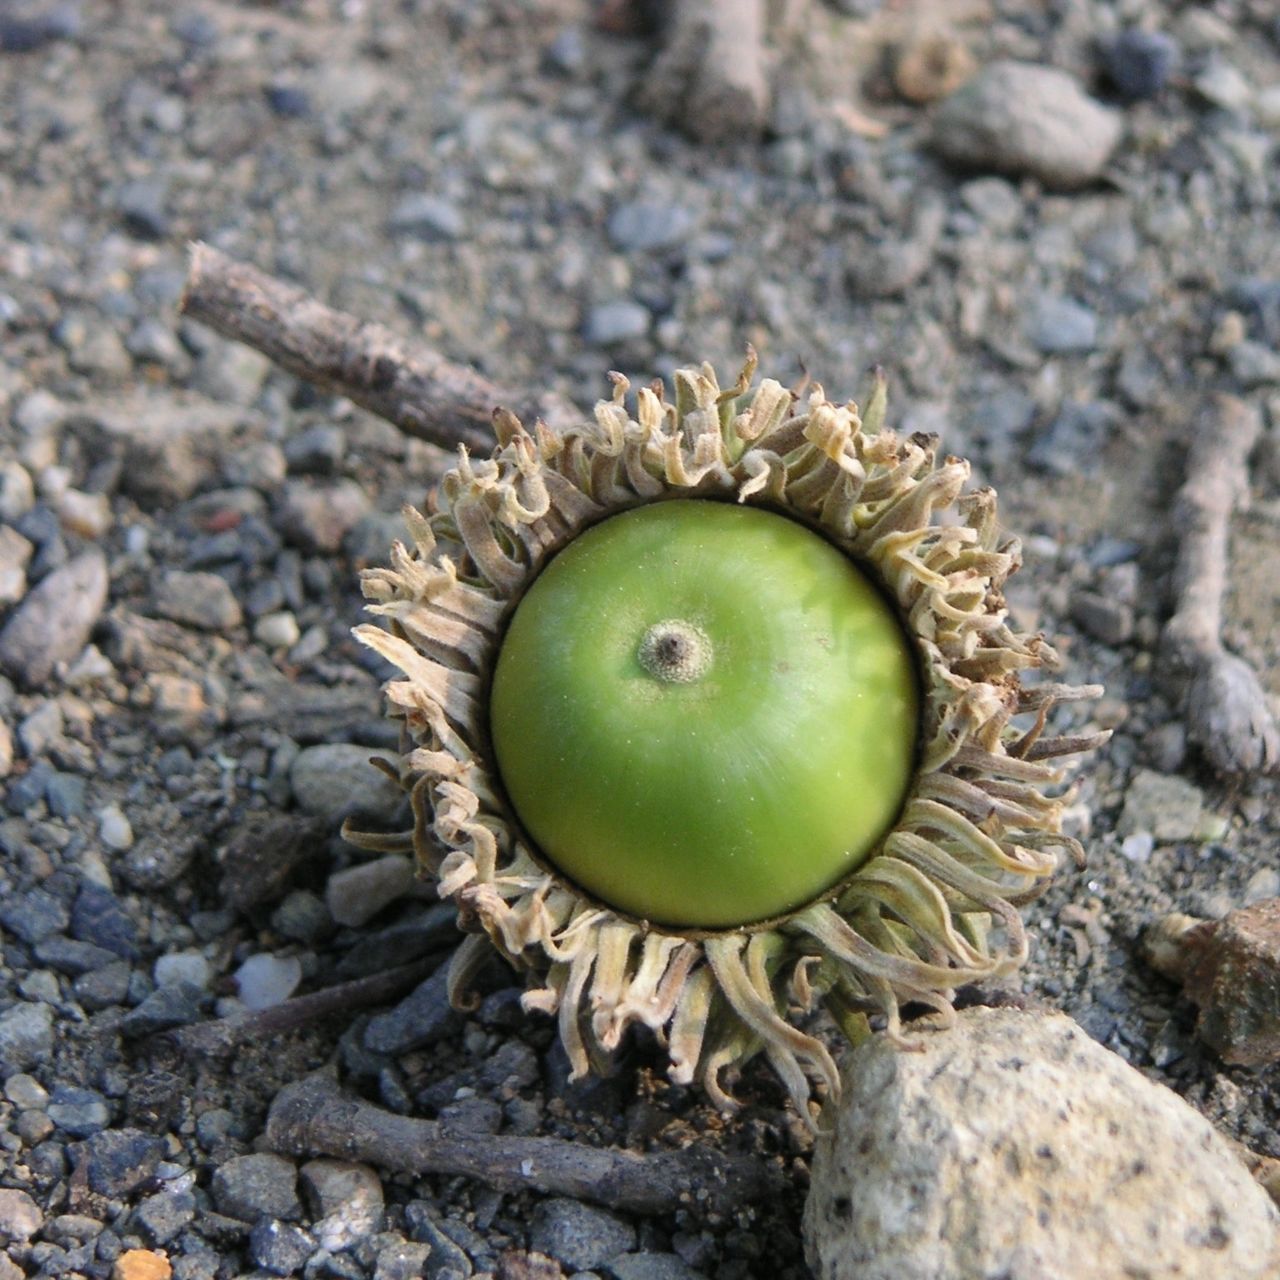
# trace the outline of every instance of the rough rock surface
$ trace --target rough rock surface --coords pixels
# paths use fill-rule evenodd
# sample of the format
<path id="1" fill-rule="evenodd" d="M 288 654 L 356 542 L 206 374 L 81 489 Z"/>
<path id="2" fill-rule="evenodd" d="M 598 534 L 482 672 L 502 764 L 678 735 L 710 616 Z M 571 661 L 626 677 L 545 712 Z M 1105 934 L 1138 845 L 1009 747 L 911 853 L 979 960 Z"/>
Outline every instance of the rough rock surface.
<path id="1" fill-rule="evenodd" d="M 1122 135 L 1122 119 L 1117 113 L 1087 97 L 1073 78 L 1059 69 L 1003 60 L 990 64 L 939 107 L 932 126 L 932 145 L 947 159 L 960 165 L 1034 176 L 1050 186 L 1068 188 L 1083 185 L 1098 176 Z"/>
<path id="2" fill-rule="evenodd" d="M 922 1053 L 900 1053 L 878 1037 L 855 1049 L 846 1066 L 847 1093 L 834 1119 L 834 1130 L 817 1144 L 805 1221 L 806 1255 L 819 1280 L 938 1280 L 942 1277 L 1014 1280 L 1075 1280 L 1086 1258 L 1091 1280 L 1132 1280 L 1137 1276 L 1217 1280 L 1268 1280 L 1280 1272 L 1280 1213 L 1210 1124 L 1165 1087 L 1151 1083 L 1062 1015 L 977 1008 L 962 1014 L 955 1029 L 918 1031 Z"/>

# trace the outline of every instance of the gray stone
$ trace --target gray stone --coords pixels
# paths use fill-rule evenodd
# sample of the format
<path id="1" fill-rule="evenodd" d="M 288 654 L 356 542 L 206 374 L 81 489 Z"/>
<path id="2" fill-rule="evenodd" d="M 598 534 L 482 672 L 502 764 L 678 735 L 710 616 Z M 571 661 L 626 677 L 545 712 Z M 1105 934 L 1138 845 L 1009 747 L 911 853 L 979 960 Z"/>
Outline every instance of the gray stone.
<path id="1" fill-rule="evenodd" d="M 242 622 L 242 611 L 227 581 L 216 574 L 170 570 L 161 577 L 153 592 L 153 607 L 159 615 L 182 624 L 213 632 L 232 630 Z"/>
<path id="2" fill-rule="evenodd" d="M 123 1036 L 136 1038 L 151 1035 L 157 1032 L 191 1024 L 200 1019 L 205 995 L 203 991 L 184 982 L 180 982 L 157 988 L 121 1020 L 120 1029 Z"/>
<path id="3" fill-rule="evenodd" d="M 56 700 L 48 699 L 40 702 L 18 725 L 18 740 L 28 758 L 33 759 L 47 754 L 52 746 L 61 738 L 64 726 L 61 708 Z"/>
<path id="4" fill-rule="evenodd" d="M 71 912 L 70 931 L 73 937 L 104 948 L 126 959 L 137 959 L 137 925 L 115 894 L 99 885 L 85 882 L 78 893 Z"/>
<path id="5" fill-rule="evenodd" d="M 1215 824 L 1212 815 L 1206 814 L 1203 794 L 1200 789 L 1181 777 L 1139 769 L 1130 781 L 1116 829 L 1121 838 L 1142 831 L 1150 831 L 1158 843 L 1168 843 L 1209 838 Z"/>
<path id="6" fill-rule="evenodd" d="M 253 629 L 254 638 L 265 647 L 271 649 L 284 649 L 296 644 L 301 634 L 295 615 L 289 610 L 268 613 L 259 618 L 255 623 Z"/>
<path id="7" fill-rule="evenodd" d="M 273 928 L 285 938 L 309 944 L 315 944 L 333 932 L 334 922 L 324 901 L 311 891 L 299 889 L 289 893 L 272 914 L 271 921 Z"/>
<path id="8" fill-rule="evenodd" d="M 32 508 L 35 502 L 34 485 L 29 472 L 17 461 L 10 459 L 0 462 L 0 520 L 9 523 L 16 522 Z"/>
<path id="9" fill-rule="evenodd" d="M 37 687 L 47 682 L 59 665 L 71 663 L 86 645 L 108 598 L 108 573 L 105 555 L 95 548 L 81 554 L 45 577 L 25 598 L 0 633 L 0 668 L 27 687 Z"/>
<path id="10" fill-rule="evenodd" d="M 373 1280 L 421 1280 L 430 1252 L 429 1246 L 404 1240 L 400 1238 L 394 1238 L 383 1244 L 378 1250 L 374 1263 Z"/>
<path id="11" fill-rule="evenodd" d="M 454 1032 L 459 1025 L 460 1019 L 449 1003 L 447 991 L 447 966 L 442 966 L 393 1009 L 370 1019 L 364 1034 L 364 1047 L 375 1053 L 394 1056 L 438 1042 Z"/>
<path id="12" fill-rule="evenodd" d="M 302 1208 L 297 1192 L 297 1170 L 291 1161 L 271 1153 L 255 1153 L 235 1157 L 218 1167 L 211 1182 L 211 1194 L 218 1211 L 230 1217 L 253 1223 L 262 1218 L 294 1220 L 301 1216 Z"/>
<path id="13" fill-rule="evenodd" d="M 1134 626 L 1133 609 L 1127 604 L 1108 596 L 1083 590 L 1072 593 L 1070 604 L 1071 617 L 1088 635 L 1104 644 L 1113 646 L 1125 643 L 1132 638 Z"/>
<path id="14" fill-rule="evenodd" d="M 1194 88 L 1206 101 L 1223 110 L 1235 114 L 1243 114 L 1249 107 L 1253 97 L 1252 87 L 1237 66 L 1215 55 L 1193 79 Z"/>
<path id="15" fill-rule="evenodd" d="M 1029 427 L 1035 416 L 1036 404 L 1033 398 L 1018 386 L 1005 386 L 996 389 L 989 395 L 975 401 L 965 414 L 964 438 L 971 439 L 996 452 L 1006 449 Z"/>
<path id="16" fill-rule="evenodd" d="M 931 129 L 931 143 L 942 156 L 959 165 L 1037 177 L 1049 186 L 1067 188 L 1084 184 L 1098 177 L 1120 138 L 1122 127 L 1120 114 L 1091 100 L 1067 73 L 1051 67 L 1002 60 L 991 63 L 937 108 Z"/>
<path id="17" fill-rule="evenodd" d="M 36 959 L 42 964 L 73 977 L 95 971 L 113 963 L 117 958 L 115 953 L 91 943 L 58 935 L 52 935 L 41 940 L 34 948 Z"/>
<path id="18" fill-rule="evenodd" d="M 622 1255 L 605 1264 L 601 1273 L 612 1280 L 704 1280 L 703 1273 L 692 1269 L 675 1253 L 642 1252 Z"/>
<path id="19" fill-rule="evenodd" d="M 0 1242 L 24 1244 L 39 1230 L 44 1220 L 43 1213 L 29 1194 L 19 1189 L 0 1188 Z"/>
<path id="20" fill-rule="evenodd" d="M 194 1220 L 197 1206 L 194 1193 L 188 1186 L 183 1185 L 170 1189 L 166 1189 L 143 1200 L 134 1211 L 133 1220 L 153 1245 L 162 1246 L 166 1245 Z"/>
<path id="21" fill-rule="evenodd" d="M 1180 50 L 1173 38 L 1162 32 L 1132 28 L 1103 43 L 1101 49 L 1103 65 L 1109 80 L 1122 97 L 1132 101 L 1153 98 L 1161 92 L 1180 61 Z"/>
<path id="22" fill-rule="evenodd" d="M 1012 231 L 1021 220 L 1024 212 L 1023 201 L 1016 188 L 1006 179 L 992 176 L 972 179 L 959 188 L 959 196 L 969 210 L 994 232 L 1004 234 Z"/>
<path id="23" fill-rule="evenodd" d="M 535 1210 L 530 1231 L 530 1248 L 558 1261 L 571 1272 L 596 1268 L 610 1259 L 635 1248 L 636 1234 L 632 1226 L 609 1212 L 565 1198 L 555 1198 L 541 1202 Z"/>
<path id="24" fill-rule="evenodd" d="M 1233 376 L 1247 389 L 1280 384 L 1280 352 L 1260 342 L 1246 339 L 1232 346 L 1227 354 L 1227 361 Z"/>
<path id="25" fill-rule="evenodd" d="M 425 1274 L 426 1280 L 466 1280 L 474 1274 L 471 1262 L 465 1250 L 441 1229 L 431 1206 L 426 1201 L 411 1201 L 404 1209 L 405 1228 L 411 1239 L 427 1244 L 430 1249 Z"/>
<path id="26" fill-rule="evenodd" d="M 1195 1276 L 1199 1280 L 1264 1280 L 1280 1270 L 1280 1213 L 1210 1123 L 1171 1091 L 1148 1080 L 1062 1015 L 972 1008 L 949 1030 L 916 1022 L 911 1035 L 923 1051 L 904 1054 L 877 1035 L 853 1050 L 845 1066 L 845 1095 L 817 1144 L 804 1220 L 805 1255 L 817 1280 L 935 1280 L 939 1277 L 1001 1277 L 1005 1280 L 1075 1280 L 1085 1259 L 1090 1280 L 1130 1280 L 1135 1276 Z"/>
<path id="27" fill-rule="evenodd" d="M 66 1085 L 58 1085 L 53 1091 L 47 1110 L 50 1119 L 66 1133 L 75 1138 L 84 1138 L 102 1131 L 110 1121 L 110 1109 L 102 1095 L 92 1090 Z"/>
<path id="28" fill-rule="evenodd" d="M 697 228 L 698 220 L 696 213 L 689 208 L 668 200 L 653 201 L 645 200 L 624 204 L 615 209 L 608 221 L 608 234 L 616 247 L 625 251 L 648 251 L 672 247 L 685 243 Z"/>
<path id="29" fill-rule="evenodd" d="M 169 952 L 156 958 L 152 972 L 157 987 L 183 983 L 202 990 L 208 987 L 211 976 L 211 970 L 208 960 L 198 951 Z"/>
<path id="30" fill-rule="evenodd" d="M 36 888 L 0 903 L 0 926 L 31 947 L 50 935 L 65 929 L 69 921 L 69 912 L 62 901 L 44 889 Z"/>
<path id="31" fill-rule="evenodd" d="M 168 184 L 163 177 L 139 179 L 128 183 L 121 189 L 118 199 L 118 207 L 121 219 L 129 232 L 140 239 L 160 240 L 168 236 L 170 223 L 167 207 L 169 197 Z"/>
<path id="32" fill-rule="evenodd" d="M 330 474 L 338 469 L 346 451 L 346 437 L 342 429 L 334 424 L 320 423 L 311 426 L 292 436 L 285 442 L 284 452 L 289 471 L 304 474 Z"/>
<path id="33" fill-rule="evenodd" d="M 157 364 L 180 376 L 189 372 L 193 363 L 191 357 L 183 347 L 172 329 L 153 317 L 146 317 L 136 326 L 125 340 L 126 349 L 139 362 Z"/>
<path id="34" fill-rule="evenodd" d="M 24 1073 L 16 1073 L 6 1079 L 4 1085 L 4 1097 L 20 1109 L 42 1109 L 47 1105 L 49 1097 L 47 1090 L 31 1075 Z"/>
<path id="35" fill-rule="evenodd" d="M 99 838 L 104 846 L 109 850 L 116 853 L 126 852 L 134 845 L 134 836 L 131 824 L 118 804 L 112 804 L 103 808 L 99 813 Z"/>
<path id="36" fill-rule="evenodd" d="M 247 957 L 234 974 L 241 1002 L 251 1010 L 264 1009 L 278 1004 L 289 998 L 297 988 L 302 978 L 302 967 L 298 956 L 275 956 L 267 952 Z"/>
<path id="37" fill-rule="evenodd" d="M 27 589 L 27 567 L 34 551 L 34 544 L 8 525 L 0 525 L 0 606 L 15 604 L 23 598 Z"/>
<path id="38" fill-rule="evenodd" d="M 369 762 L 373 756 L 398 765 L 398 758 L 394 753 L 374 750 L 354 744 L 330 743 L 306 748 L 299 752 L 290 769 L 290 783 L 297 803 L 307 813 L 333 823 L 350 814 L 360 812 L 382 821 L 392 821 L 404 800 L 404 793 L 398 784 Z"/>
<path id="39" fill-rule="evenodd" d="M 1096 469 L 1100 461 L 1100 453 L 1118 417 L 1115 407 L 1108 402 L 1068 402 L 1042 432 L 1037 435 L 1027 452 L 1027 462 L 1033 469 L 1055 475 L 1063 476 Z"/>
<path id="40" fill-rule="evenodd" d="M 260 393 L 272 363 L 267 357 L 239 343 L 211 338 L 198 357 L 192 379 L 193 386 L 218 405 L 252 406 Z"/>
<path id="41" fill-rule="evenodd" d="M 83 777 L 65 772 L 55 771 L 50 775 L 45 790 L 45 797 L 50 811 L 54 816 L 64 819 L 78 818 L 84 813 L 87 782 Z"/>
<path id="42" fill-rule="evenodd" d="M 335 1253 L 347 1249 L 379 1229 L 382 1223 L 384 1204 L 381 1182 L 373 1169 L 363 1164 L 327 1158 L 311 1160 L 301 1168 L 301 1180 L 310 1208 L 316 1219 L 311 1228 L 321 1246 Z"/>
<path id="43" fill-rule="evenodd" d="M 574 76 L 586 67 L 588 59 L 588 51 L 582 28 L 575 24 L 562 29 L 545 48 L 543 55 L 543 64 L 548 70 L 567 76 Z"/>
<path id="44" fill-rule="evenodd" d="M 325 485 L 298 481 L 285 484 L 278 522 L 286 534 L 306 550 L 327 553 L 339 551 L 346 533 L 369 511 L 370 502 L 365 492 L 352 480 L 342 479 Z"/>
<path id="45" fill-rule="evenodd" d="M 1098 335 L 1098 322 L 1094 312 L 1071 299 L 1052 295 L 1041 295 L 1034 300 L 1026 324 L 1027 337 L 1045 355 L 1086 353 L 1096 346 Z"/>
<path id="46" fill-rule="evenodd" d="M 126 1001 L 132 979 L 133 971 L 129 962 L 121 959 L 112 961 L 101 967 L 82 974 L 73 981 L 73 993 L 76 1000 L 86 1009 L 92 1012 L 112 1007 Z"/>
<path id="47" fill-rule="evenodd" d="M 452 241 L 464 235 L 466 230 L 466 219 L 461 209 L 452 201 L 420 191 L 403 197 L 394 208 L 389 219 L 389 229 L 394 233 L 412 235 L 427 241 Z"/>
<path id="48" fill-rule="evenodd" d="M 261 1219 L 251 1232 L 248 1245 L 249 1255 L 258 1266 L 276 1276 L 290 1276 L 299 1272 L 316 1249 L 315 1239 L 300 1227 L 273 1219 Z"/>
<path id="49" fill-rule="evenodd" d="M 0 1014 L 0 1076 L 29 1068 L 46 1060 L 52 1052 L 54 1040 L 52 1008 L 48 1004 L 23 1002 L 14 1005 Z"/>
<path id="50" fill-rule="evenodd" d="M 609 346 L 644 337 L 649 331 L 651 316 L 647 308 L 637 302 L 622 299 L 601 304 L 591 308 L 587 314 L 583 328 L 583 337 L 587 343 L 599 346 Z"/>
<path id="51" fill-rule="evenodd" d="M 134 1129 L 105 1129 L 73 1147 L 78 1168 L 82 1171 L 90 1189 L 98 1194 L 123 1199 L 152 1177 L 165 1152 L 165 1144 L 162 1138 Z"/>

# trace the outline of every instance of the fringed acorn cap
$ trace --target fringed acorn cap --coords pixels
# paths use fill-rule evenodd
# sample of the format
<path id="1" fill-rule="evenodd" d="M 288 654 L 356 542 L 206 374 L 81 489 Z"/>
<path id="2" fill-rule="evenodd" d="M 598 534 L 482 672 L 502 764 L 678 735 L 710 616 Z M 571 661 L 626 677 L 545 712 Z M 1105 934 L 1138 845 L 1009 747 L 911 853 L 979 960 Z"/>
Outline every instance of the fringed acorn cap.
<path id="1" fill-rule="evenodd" d="M 1061 757 L 1098 747 L 1107 735 L 1044 737 L 1053 706 L 1102 692 L 1044 682 L 1024 687 L 1018 673 L 1057 661 L 1048 644 L 1011 628 L 1001 588 L 1020 563 L 1019 543 L 1000 536 L 993 490 L 964 493 L 970 465 L 953 457 L 935 460 L 936 438 L 885 431 L 885 382 L 879 374 L 865 415 L 853 403 L 833 404 L 816 385 L 802 402 L 773 379 L 750 391 L 754 353 L 733 387 L 722 391 L 710 366 L 676 372 L 674 404 L 660 384 L 639 389 L 631 416 L 627 380 L 615 373 L 613 397 L 596 405 L 594 421 L 557 435 L 538 422 L 530 433 L 510 412 L 495 414 L 496 449 L 490 459 L 461 458 L 440 484 L 437 516 L 405 510 L 412 545 L 395 544 L 389 566 L 362 575 L 369 610 L 386 625 L 361 625 L 355 634 L 403 673 L 386 686 L 390 714 L 403 722 L 406 743 L 398 778 L 411 797 L 415 828 L 401 835 L 346 834 L 366 849 L 411 851 L 469 932 L 450 970 L 450 998 L 465 1003 L 469 979 L 493 947 L 531 976 L 524 1007 L 554 1015 L 576 1078 L 616 1047 L 633 1022 L 647 1026 L 665 1042 L 675 1083 L 699 1081 L 717 1104 L 731 1105 L 721 1073 L 763 1050 L 806 1120 L 813 1082 L 835 1095 L 840 1080 L 826 1045 L 788 1020 L 787 1009 L 821 1002 L 851 1036 L 862 1032 L 868 1012 L 885 1016 L 888 1036 L 901 1042 L 900 1007 L 912 1000 L 948 1013 L 954 988 L 1009 973 L 1025 961 L 1028 940 L 1017 908 L 1041 892 L 1063 853 L 1081 858 L 1078 842 L 1062 833 Z M 582 893 L 532 848 L 513 818 L 488 745 L 487 703 L 495 661 L 514 606 L 552 556 L 587 528 L 621 510 L 672 498 L 706 498 L 764 506 L 814 527 L 880 583 L 915 643 L 924 702 L 920 761 L 896 823 L 854 873 L 801 909 L 766 922 L 713 931 L 666 928 L 629 918 Z"/>

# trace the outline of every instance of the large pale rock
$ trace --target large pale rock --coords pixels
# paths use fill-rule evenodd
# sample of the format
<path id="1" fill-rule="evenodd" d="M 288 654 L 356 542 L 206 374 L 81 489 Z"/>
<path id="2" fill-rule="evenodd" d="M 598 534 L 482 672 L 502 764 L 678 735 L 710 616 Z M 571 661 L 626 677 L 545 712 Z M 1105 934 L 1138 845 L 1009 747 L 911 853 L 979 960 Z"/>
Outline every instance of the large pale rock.
<path id="1" fill-rule="evenodd" d="M 847 1065 L 845 1096 L 815 1154 L 804 1224 L 806 1255 L 818 1280 L 1071 1280 L 1087 1274 L 1091 1280 L 1271 1280 L 1280 1275 L 1280 1213 L 1208 1122 L 1170 1090 L 1147 1080 L 1062 1015 L 976 1008 L 962 1013 L 954 1030 L 912 1028 L 924 1052 L 900 1053 L 877 1036 L 854 1051 Z"/>
<path id="2" fill-rule="evenodd" d="M 995 61 L 937 107 L 930 136 L 934 149 L 947 159 L 965 167 L 1033 176 L 1053 187 L 1073 188 L 1097 179 L 1122 134 L 1121 115 L 1088 97 L 1073 78 L 1059 69 L 1012 61 Z"/>

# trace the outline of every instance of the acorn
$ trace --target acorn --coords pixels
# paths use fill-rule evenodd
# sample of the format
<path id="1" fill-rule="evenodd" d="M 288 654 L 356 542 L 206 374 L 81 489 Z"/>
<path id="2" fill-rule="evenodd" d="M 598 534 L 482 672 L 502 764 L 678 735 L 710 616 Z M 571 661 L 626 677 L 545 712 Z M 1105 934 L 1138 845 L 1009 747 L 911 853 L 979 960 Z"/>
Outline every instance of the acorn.
<path id="1" fill-rule="evenodd" d="M 675 1083 L 699 1082 L 718 1105 L 731 1107 L 728 1072 L 763 1051 L 807 1120 L 814 1091 L 838 1094 L 840 1080 L 826 1042 L 796 1021 L 819 1003 L 856 1039 L 875 1015 L 902 1045 L 901 1006 L 913 1001 L 949 1014 L 955 988 L 1015 971 L 1028 953 L 1019 907 L 1043 890 L 1064 854 L 1081 859 L 1080 845 L 1062 832 L 1064 757 L 1097 746 L 1106 735 L 1045 736 L 1053 707 L 1102 690 L 1022 681 L 1022 673 L 1058 661 L 1046 642 L 1011 626 L 1001 588 L 1020 562 L 1019 543 L 1001 535 L 991 489 L 966 492 L 967 462 L 936 458 L 937 438 L 885 430 L 886 384 L 879 371 L 866 409 L 831 402 L 816 384 L 803 397 L 766 378 L 752 391 L 754 352 L 734 385 L 722 390 L 710 365 L 675 373 L 673 403 L 660 382 L 635 393 L 620 374 L 591 421 L 558 434 L 497 411 L 493 456 L 475 460 L 465 451 L 439 485 L 433 515 L 405 509 L 410 541 L 361 578 L 369 610 L 381 620 L 354 633 L 401 671 L 385 693 L 405 739 L 397 777 L 412 799 L 413 831 L 345 834 L 368 850 L 411 852 L 469 934 L 451 961 L 450 998 L 465 1008 L 470 978 L 494 947 L 529 978 L 524 1007 L 554 1015 L 575 1078 L 609 1055 L 634 1023 L 649 1027 L 665 1045 Z"/>

